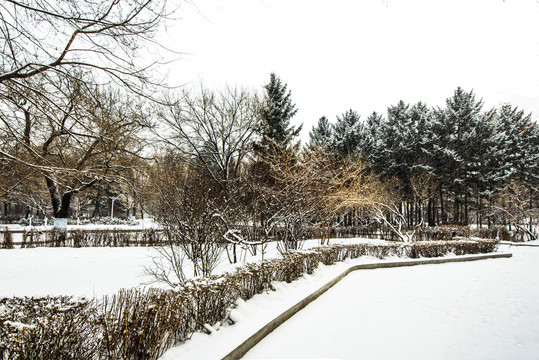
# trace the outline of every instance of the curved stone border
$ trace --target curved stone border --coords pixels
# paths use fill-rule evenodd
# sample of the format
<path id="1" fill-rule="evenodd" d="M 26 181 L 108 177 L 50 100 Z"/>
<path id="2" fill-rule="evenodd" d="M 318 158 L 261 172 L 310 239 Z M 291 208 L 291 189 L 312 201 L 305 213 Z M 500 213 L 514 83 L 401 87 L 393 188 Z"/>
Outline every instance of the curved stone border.
<path id="1" fill-rule="evenodd" d="M 500 244 L 504 245 L 515 246 L 532 247 L 539 247 L 539 244 L 531 244 L 523 243 L 513 242 L 505 241 L 501 241 Z"/>
<path id="2" fill-rule="evenodd" d="M 349 268 L 341 274 L 284 312 L 276 318 L 267 324 L 250 337 L 224 357 L 223 360 L 233 360 L 240 359 L 252 348 L 266 336 L 310 303 L 319 297 L 328 290 L 353 271 L 368 269 L 388 268 L 412 266 L 427 264 L 439 264 L 443 263 L 471 261 L 495 258 L 508 258 L 512 257 L 512 253 L 498 253 L 494 254 L 469 255 L 447 258 L 421 259 L 392 262 L 388 262 L 356 265 Z"/>

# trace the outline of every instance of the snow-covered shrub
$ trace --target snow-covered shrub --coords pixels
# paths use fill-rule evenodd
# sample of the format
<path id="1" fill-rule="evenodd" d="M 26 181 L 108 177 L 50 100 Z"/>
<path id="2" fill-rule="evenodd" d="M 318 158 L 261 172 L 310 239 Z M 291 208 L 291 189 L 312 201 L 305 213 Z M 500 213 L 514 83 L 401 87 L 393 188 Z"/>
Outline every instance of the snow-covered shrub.
<path id="1" fill-rule="evenodd" d="M 517 242 L 522 241 L 527 237 L 527 232 L 517 225 L 514 225 L 510 231 L 506 226 L 481 227 L 479 228 L 467 226 L 445 226 L 420 228 L 416 233 L 413 240 L 420 241 L 444 241 L 451 240 L 455 238 L 467 238 L 496 239 L 504 241 L 513 241 Z"/>
<path id="2" fill-rule="evenodd" d="M 105 299 L 102 305 L 102 314 L 99 321 L 103 331 L 103 339 L 99 351 L 99 358 L 112 359 L 157 359 L 164 351 L 175 343 L 186 339 L 194 331 L 192 306 L 190 299 L 180 292 L 155 289 L 144 290 L 130 289 L 120 291 L 117 295 Z"/>
<path id="3" fill-rule="evenodd" d="M 40 226 L 44 225 L 44 220 L 37 218 L 31 217 L 33 218 L 28 218 L 22 217 L 24 218 L 19 219 L 18 224 L 21 226 L 31 226 L 29 225 L 36 226 Z"/>
<path id="4" fill-rule="evenodd" d="M 487 253 L 496 251 L 499 242 L 496 240 L 456 240 L 452 241 L 417 242 L 409 243 L 403 256 L 412 258 L 427 257 L 427 258 L 438 257 L 450 254 L 460 255 Z"/>
<path id="5" fill-rule="evenodd" d="M 425 227 L 419 228 L 416 232 L 414 237 L 414 241 L 444 241 L 451 240 L 456 237 L 461 237 L 470 238 L 470 228 L 462 226 L 438 226 L 436 227 Z"/>
<path id="6" fill-rule="evenodd" d="M 0 234 L 2 236 L 2 240 L 0 243 L 0 248 L 7 249 L 12 249 L 14 248 L 13 239 L 13 234 L 10 232 L 8 227 L 4 227 Z"/>
<path id="7" fill-rule="evenodd" d="M 73 247 L 113 247 L 136 246 L 153 246 L 163 241 L 162 233 L 155 229 L 134 230 L 114 229 L 75 229 L 65 232 L 58 231 L 54 229 L 46 230 L 38 230 L 34 228 L 25 230 L 23 233 L 21 247 L 49 246 L 56 247 L 62 247 L 66 246 Z"/>
<path id="8" fill-rule="evenodd" d="M 45 242 L 45 238 L 48 236 L 42 231 L 38 230 L 34 228 L 31 228 L 24 231 L 22 235 L 22 241 L 21 248 L 32 248 L 38 246 L 42 243 Z"/>
<path id="9" fill-rule="evenodd" d="M 482 228 L 477 228 L 471 229 L 470 233 L 472 237 L 487 238 L 500 239 L 498 240 L 511 241 L 512 239 L 512 235 L 510 231 L 504 226 L 491 226 L 493 227 L 486 228 L 480 227 Z M 514 229 L 517 230 L 519 229 Z"/>
<path id="10" fill-rule="evenodd" d="M 133 219 L 124 219 L 113 217 L 112 219 L 109 215 L 104 217 L 94 217 L 89 219 L 87 218 L 72 219 L 72 218 L 68 219 L 68 225 L 84 225 L 88 224 L 101 225 L 126 225 L 133 226 L 138 225 L 138 221 Z"/>
<path id="11" fill-rule="evenodd" d="M 96 310 L 91 301 L 76 299 L 69 297 L 47 297 L 45 298 L 13 298 L 0 300 L 0 359 L 93 359 L 97 349 L 99 334 L 99 329 L 96 325 Z"/>

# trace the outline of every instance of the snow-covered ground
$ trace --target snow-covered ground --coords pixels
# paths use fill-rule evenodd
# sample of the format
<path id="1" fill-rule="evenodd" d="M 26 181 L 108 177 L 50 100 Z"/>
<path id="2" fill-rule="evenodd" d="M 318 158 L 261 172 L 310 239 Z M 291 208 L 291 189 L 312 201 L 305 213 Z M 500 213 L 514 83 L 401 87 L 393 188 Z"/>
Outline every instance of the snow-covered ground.
<path id="1" fill-rule="evenodd" d="M 143 287 L 151 283 L 153 278 L 146 274 L 145 268 L 152 266 L 154 257 L 160 255 L 154 248 L 140 247 L 63 248 L 39 247 L 28 249 L 0 249 L 0 298 L 16 296 L 21 297 L 27 296 L 66 295 L 85 297 L 101 297 L 108 294 L 115 294 L 120 288 Z M 232 270 L 244 261 L 260 261 L 261 257 L 260 250 L 255 257 L 247 251 L 238 250 L 238 258 L 242 261 L 237 264 L 230 264 L 225 252 L 213 273 L 221 273 Z M 275 243 L 270 243 L 264 256 L 266 259 L 279 256 Z M 346 243 L 364 241 L 359 239 L 343 239 L 332 241 L 332 243 Z M 318 245 L 319 241 L 311 240 L 306 242 L 304 248 L 309 248 Z M 150 286 L 160 286 L 153 283 Z M 371 242 L 376 240 L 367 240 Z"/>

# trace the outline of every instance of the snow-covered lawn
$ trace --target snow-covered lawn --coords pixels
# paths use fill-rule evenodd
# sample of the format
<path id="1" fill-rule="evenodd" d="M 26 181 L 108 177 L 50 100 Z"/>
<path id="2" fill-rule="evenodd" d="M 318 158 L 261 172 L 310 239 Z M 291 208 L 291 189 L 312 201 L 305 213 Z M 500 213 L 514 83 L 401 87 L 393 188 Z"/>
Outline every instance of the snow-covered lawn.
<path id="1" fill-rule="evenodd" d="M 151 264 L 151 255 L 156 252 L 152 248 L 138 247 L 112 248 L 55 248 L 41 247 L 29 249 L 0 250 L 0 297 L 25 296 L 68 295 L 87 297 L 100 297 L 106 294 L 113 294 L 121 288 L 136 287 L 151 280 L 144 275 L 144 267 Z"/>
<path id="2" fill-rule="evenodd" d="M 16 249 L 10 250 L 0 249 L 0 298 L 16 296 L 21 297 L 27 296 L 68 295 L 87 297 L 101 297 L 108 294 L 115 294 L 120 288 L 144 287 L 154 279 L 145 273 L 145 268 L 152 265 L 152 258 L 160 255 L 155 249 L 146 247 L 62 248 L 54 248 L 40 247 L 29 249 Z M 221 273 L 229 271 L 242 263 L 230 265 L 225 252 L 214 273 Z M 248 261 L 260 261 L 261 255 L 260 250 L 256 256 L 252 256 L 247 252 L 238 250 L 238 259 Z M 270 243 L 265 254 L 265 259 L 279 256 L 275 243 Z M 332 241 L 332 243 L 346 243 L 364 241 L 359 239 L 344 239 Z M 306 241 L 304 248 L 316 247 L 319 242 L 315 240 Z"/>

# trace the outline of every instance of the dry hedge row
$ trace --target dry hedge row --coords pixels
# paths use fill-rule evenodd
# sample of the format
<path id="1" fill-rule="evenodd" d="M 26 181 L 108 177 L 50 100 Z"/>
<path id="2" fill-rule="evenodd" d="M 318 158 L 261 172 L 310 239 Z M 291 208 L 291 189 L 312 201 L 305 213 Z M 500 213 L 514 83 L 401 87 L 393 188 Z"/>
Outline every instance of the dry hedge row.
<path id="1" fill-rule="evenodd" d="M 160 231 L 153 229 L 147 229 L 134 231 L 130 230 L 116 229 L 77 229 L 66 232 L 57 231 L 53 229 L 47 230 L 42 230 L 33 228 L 22 231 L 22 237 L 21 248 L 31 248 L 39 246 L 58 247 L 115 247 L 138 246 L 152 246 L 161 244 L 165 241 Z M 0 233 L 0 249 L 13 249 L 15 245 L 13 238 L 13 232 L 5 227 Z"/>
<path id="2" fill-rule="evenodd" d="M 137 246 L 149 246 L 160 245 L 168 241 L 161 231 L 153 229 L 138 230 L 108 229 L 76 229 L 63 234 L 53 230 L 26 229 L 22 234 L 21 248 L 28 248 L 40 246 L 59 247 L 114 247 Z M 468 226 L 441 226 L 437 227 L 426 227 L 418 229 L 414 236 L 414 241 L 430 241 L 451 240 L 457 237 L 469 238 L 471 237 L 497 239 L 506 241 L 523 242 L 528 236 L 522 229 L 514 227 L 510 230 L 504 226 L 495 226 L 488 228 L 472 228 Z M 337 227 L 332 230 L 332 237 L 337 238 L 364 237 L 391 240 L 398 240 L 394 233 L 380 228 L 379 224 L 372 224 L 368 226 L 357 226 Z M 0 229 L 0 249 L 13 249 L 16 244 L 13 239 L 13 232 L 6 227 Z M 308 231 L 309 238 L 317 238 L 319 228 L 313 228 Z M 275 230 L 274 238 L 279 238 L 279 232 Z"/>
<path id="3" fill-rule="evenodd" d="M 239 298 L 246 300 L 259 293 L 272 289 L 272 281 L 291 282 L 306 273 L 311 274 L 320 263 L 328 265 L 341 261 L 367 255 L 382 258 L 393 256 L 413 258 L 422 257 L 437 257 L 452 253 L 457 255 L 494 252 L 499 244 L 494 240 L 475 241 L 453 241 L 401 243 L 379 245 L 363 244 L 325 246 L 306 251 L 296 251 L 287 253 L 281 258 L 258 263 L 249 263 L 230 274 L 189 281 L 173 290 L 150 289 L 146 290 L 132 289 L 122 290 L 117 294 L 102 301 L 73 299 L 69 297 L 25 298 L 12 298 L 0 300 L 0 359 L 156 359 L 174 344 L 187 340 L 194 332 L 203 330 L 209 326 L 217 327 L 227 320 L 229 312 Z"/>
<path id="4" fill-rule="evenodd" d="M 487 228 L 472 228 L 468 226 L 440 226 L 438 227 L 430 227 L 420 228 L 415 234 L 414 240 L 425 241 L 429 241 L 450 240 L 456 237 L 471 238 L 478 238 L 497 239 L 503 241 L 523 242 L 526 235 L 523 230 L 515 227 L 510 230 L 505 226 L 494 226 Z"/>

